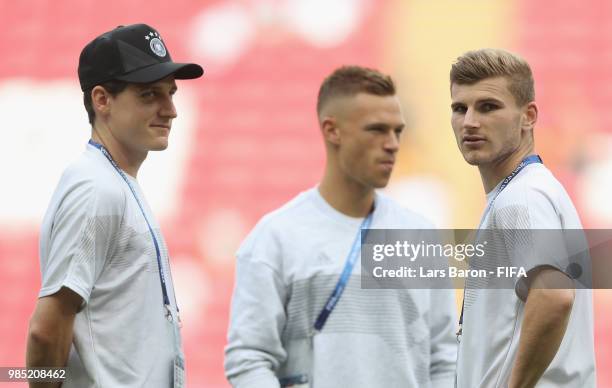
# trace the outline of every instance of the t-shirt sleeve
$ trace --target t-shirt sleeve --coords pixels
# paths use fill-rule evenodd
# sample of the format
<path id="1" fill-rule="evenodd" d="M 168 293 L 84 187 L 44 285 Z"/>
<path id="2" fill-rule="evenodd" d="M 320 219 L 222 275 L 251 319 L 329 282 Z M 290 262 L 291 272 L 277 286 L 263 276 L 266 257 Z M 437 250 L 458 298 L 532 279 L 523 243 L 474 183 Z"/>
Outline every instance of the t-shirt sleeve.
<path id="1" fill-rule="evenodd" d="M 497 261 L 500 265 L 522 269 L 527 273 L 527 277 L 523 276 L 518 271 L 513 283 L 517 296 L 525 301 L 529 286 L 528 279 L 533 270 L 543 267 L 550 267 L 558 270 L 570 276 L 567 272 L 570 264 L 570 256 L 567 249 L 566 235 L 562 227 L 561 219 L 554 204 L 554 199 L 544 192 L 535 188 L 524 188 L 520 200 L 513 204 L 496 208 L 492 214 L 492 239 L 498 242 L 496 246 L 503 245 L 503 251 L 508 259 Z"/>
<path id="2" fill-rule="evenodd" d="M 114 239 L 120 227 L 125 204 L 125 198 L 122 191 L 112 187 L 102 187 L 91 180 L 87 180 L 75 183 L 66 189 L 52 220 L 51 230 L 46 243 L 46 252 L 41 252 L 42 286 L 38 297 L 52 295 L 65 286 L 83 297 L 83 305 L 88 303 L 90 295 L 96 281 L 113 251 Z"/>

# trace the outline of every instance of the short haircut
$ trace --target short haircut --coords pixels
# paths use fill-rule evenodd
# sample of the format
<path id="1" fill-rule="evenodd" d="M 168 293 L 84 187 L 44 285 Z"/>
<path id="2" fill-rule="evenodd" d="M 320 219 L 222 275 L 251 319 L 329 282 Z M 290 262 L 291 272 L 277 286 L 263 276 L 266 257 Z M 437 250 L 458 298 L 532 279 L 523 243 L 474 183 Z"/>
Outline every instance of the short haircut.
<path id="1" fill-rule="evenodd" d="M 513 53 L 500 49 L 488 49 L 469 51 L 460 56 L 452 66 L 450 73 L 450 84 L 466 84 L 470 85 L 491 77 L 505 77 L 508 81 L 508 89 L 515 99 L 517 105 L 522 106 L 535 100 L 535 94 L 533 76 L 529 64 L 521 57 Z"/>
<path id="2" fill-rule="evenodd" d="M 120 93 L 128 86 L 128 82 L 116 80 L 112 80 L 104 83 L 100 84 L 106 91 L 114 97 L 115 96 Z M 93 108 L 91 93 L 95 86 L 84 91 L 83 98 L 83 102 L 88 115 L 89 123 L 93 126 L 95 119 L 95 111 Z"/>
<path id="3" fill-rule="evenodd" d="M 342 97 L 353 96 L 359 93 L 365 93 L 383 96 L 391 96 L 395 95 L 396 91 L 394 83 L 390 76 L 384 74 L 374 69 L 357 66 L 344 66 L 337 69 L 324 80 L 319 90 L 317 104 L 317 113 L 320 117 L 323 108 L 330 99 L 337 97 Z"/>

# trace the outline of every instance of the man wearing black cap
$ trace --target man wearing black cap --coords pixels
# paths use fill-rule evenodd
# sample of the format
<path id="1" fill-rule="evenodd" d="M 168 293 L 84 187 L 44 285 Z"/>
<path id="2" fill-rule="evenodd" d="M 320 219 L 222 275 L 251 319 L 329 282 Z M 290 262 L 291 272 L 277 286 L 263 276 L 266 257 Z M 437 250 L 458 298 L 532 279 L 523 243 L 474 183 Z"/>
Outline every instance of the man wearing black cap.
<path id="1" fill-rule="evenodd" d="M 139 168 L 149 151 L 166 149 L 172 121 L 177 115 L 172 98 L 177 89 L 175 79 L 199 78 L 204 72 L 198 64 L 173 63 L 161 36 L 150 26 L 139 24 L 119 27 L 96 38 L 83 49 L 79 62 L 78 74 L 92 130 L 92 137 L 82 157 L 66 169 L 56 189 L 42 224 L 40 239 L 40 254 L 42 285 L 29 329 L 26 361 L 28 367 L 67 367 L 66 378 L 61 387 L 162 387 L 181 386 L 184 378 L 184 361 L 179 331 L 180 321 L 171 276 L 167 249 L 159 227 L 144 197 L 136 179 Z M 30 382 L 32 388 L 38 383 Z"/>

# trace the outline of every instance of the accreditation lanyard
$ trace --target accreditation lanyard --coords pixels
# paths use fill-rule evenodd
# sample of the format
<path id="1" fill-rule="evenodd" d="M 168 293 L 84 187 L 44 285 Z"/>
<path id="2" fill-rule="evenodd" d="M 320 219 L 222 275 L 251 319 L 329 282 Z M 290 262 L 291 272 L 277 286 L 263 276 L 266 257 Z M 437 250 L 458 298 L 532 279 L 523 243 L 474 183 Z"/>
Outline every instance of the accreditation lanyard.
<path id="1" fill-rule="evenodd" d="M 364 238 L 366 237 L 369 228 L 371 224 L 374 210 L 372 210 L 361 224 L 353 243 L 350 251 L 346 259 L 344 268 L 333 291 L 329 297 L 324 307 L 317 318 L 314 325 L 314 329 L 316 332 L 320 332 L 325 324 L 329 316 L 335 307 L 341 296 L 347 284 L 356 262 L 360 251 L 361 241 L 361 233 L 364 229 Z"/>
<path id="2" fill-rule="evenodd" d="M 162 264 L 161 255 L 158 241 L 144 210 L 144 209 L 133 187 L 124 172 L 123 172 L 103 145 L 98 143 L 91 139 L 90 138 L 89 144 L 100 150 L 123 179 L 130 189 L 139 207 L 147 225 L 155 247 L 157 262 L 158 266 L 163 297 L 163 302 L 167 312 L 166 316 L 169 321 L 172 321 L 173 319 L 170 307 L 170 303 L 167 290 L 165 277 Z M 178 318 L 179 324 L 180 322 L 180 318 Z M 177 307 L 177 314 L 178 312 L 178 305 Z M 176 297 L 175 302 L 176 304 Z"/>
<path id="3" fill-rule="evenodd" d="M 544 163 L 539 155 L 531 155 L 524 158 L 518 166 L 503 180 L 491 201 L 490 201 L 485 210 L 481 219 L 476 237 L 476 241 L 478 241 L 479 237 L 480 230 L 483 224 L 495 201 L 502 191 L 507 187 L 511 180 L 515 178 L 527 165 L 535 163 Z M 462 308 L 459 320 L 459 329 L 457 333 L 456 332 L 458 341 L 462 333 L 462 328 L 464 312 L 465 296 L 465 287 L 464 289 L 464 296 L 462 304 Z"/>

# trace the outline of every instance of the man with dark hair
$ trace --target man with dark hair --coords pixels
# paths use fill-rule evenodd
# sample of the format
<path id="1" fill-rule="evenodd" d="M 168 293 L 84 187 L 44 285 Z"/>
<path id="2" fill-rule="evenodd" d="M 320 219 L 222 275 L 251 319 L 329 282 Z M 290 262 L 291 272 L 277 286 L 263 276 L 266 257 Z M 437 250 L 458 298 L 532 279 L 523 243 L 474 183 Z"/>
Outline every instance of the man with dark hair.
<path id="1" fill-rule="evenodd" d="M 480 237 L 503 235 L 503 244 L 496 246 L 487 260 L 482 263 L 484 267 L 493 262 L 524 269 L 525 275 L 512 278 L 506 287 L 488 289 L 466 286 L 460 331 L 460 344 L 457 371 L 457 388 L 494 387 L 569 387 L 576 388 L 595 387 L 592 297 L 589 289 L 574 289 L 576 274 L 571 272 L 572 247 L 567 240 L 556 239 L 570 229 L 579 234 L 582 227 L 578 215 L 566 191 L 535 153 L 533 132 L 538 116 L 532 73 L 528 63 L 517 55 L 498 49 L 484 49 L 464 53 L 453 66 L 450 73 L 452 125 L 459 149 L 467 162 L 478 167 L 487 197 L 487 206 L 480 222 Z"/>
<path id="2" fill-rule="evenodd" d="M 198 65 L 173 62 L 159 33 L 150 26 L 139 24 L 119 27 L 99 36 L 84 47 L 80 55 L 78 75 L 92 129 L 91 140 L 82 156 L 64 171 L 41 226 L 40 253 L 42 285 L 29 328 L 26 361 L 28 367 L 67 367 L 67 372 L 62 387 L 158 387 L 183 386 L 184 364 L 179 328 L 180 321 L 173 286 L 167 249 L 159 227 L 136 180 L 138 171 L 149 151 L 166 149 L 172 121 L 177 115 L 173 100 L 177 87 L 174 79 L 191 79 L 200 77 L 204 70 Z M 30 387 L 44 386 L 31 381 Z"/>
<path id="3" fill-rule="evenodd" d="M 88 115 L 88 119 L 89 123 L 93 126 L 95 122 L 95 111 L 93 106 L 92 95 L 93 87 L 83 91 L 83 100 L 84 106 Z M 111 96 L 115 97 L 119 93 L 123 91 L 128 85 L 127 81 L 112 80 L 100 84 L 100 86 L 106 90 Z"/>
<path id="4" fill-rule="evenodd" d="M 327 160 L 323 178 L 319 186 L 304 192 L 279 209 L 265 216 L 244 241 L 237 254 L 236 281 L 232 305 L 225 364 L 226 375 L 234 387 L 429 387 L 448 387 L 452 385 L 456 352 L 452 319 L 456 316 L 453 290 L 406 290 L 388 289 L 366 290 L 360 288 L 359 267 L 352 267 L 359 254 L 360 231 L 369 228 L 428 229 L 431 225 L 417 214 L 405 210 L 389 198 L 374 190 L 386 186 L 394 165 L 404 122 L 392 79 L 374 70 L 352 66 L 339 68 L 325 80 L 320 89 L 317 107 L 320 128 L 326 148 Z"/>

